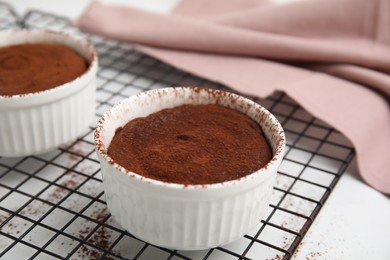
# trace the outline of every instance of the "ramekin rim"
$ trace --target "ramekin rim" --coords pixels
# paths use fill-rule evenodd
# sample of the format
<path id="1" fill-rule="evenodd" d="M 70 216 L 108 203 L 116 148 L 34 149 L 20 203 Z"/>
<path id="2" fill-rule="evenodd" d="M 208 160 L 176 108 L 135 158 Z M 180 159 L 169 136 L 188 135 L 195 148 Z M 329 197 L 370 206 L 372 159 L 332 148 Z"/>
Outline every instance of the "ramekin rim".
<path id="1" fill-rule="evenodd" d="M 207 190 L 225 188 L 237 185 L 241 183 L 255 179 L 257 175 L 264 174 L 270 168 L 281 161 L 284 153 L 286 142 L 285 133 L 280 123 L 272 113 L 259 104 L 249 99 L 234 93 L 226 91 L 215 89 L 201 87 L 183 86 L 177 86 L 173 87 L 163 88 L 146 91 L 127 98 L 112 106 L 109 110 L 105 112 L 99 120 L 96 128 L 94 132 L 94 142 L 96 151 L 109 165 L 122 173 L 135 178 L 141 182 L 166 188 L 177 189 L 195 190 L 202 189 L 209 189 Z M 227 93 L 232 96 L 243 100 L 248 103 L 257 107 L 268 116 L 274 126 L 276 124 L 279 137 L 276 150 L 273 154 L 272 158 L 265 166 L 254 172 L 237 179 L 223 182 L 208 184 L 188 184 L 170 183 L 146 177 L 126 169 L 114 161 L 107 153 L 107 149 L 104 144 L 102 138 L 102 133 L 104 129 L 105 122 L 114 110 L 121 106 L 131 98 L 137 98 L 148 93 L 163 91 L 165 89 L 194 89 L 210 91 L 214 93 Z"/>
<path id="2" fill-rule="evenodd" d="M 40 96 L 48 95 L 54 92 L 61 91 L 62 89 L 71 88 L 74 83 L 81 80 L 85 78 L 98 66 L 98 62 L 97 53 L 94 46 L 88 41 L 84 38 L 67 33 L 66 32 L 49 29 L 31 28 L 18 28 L 14 29 L 10 29 L 6 30 L 0 32 L 0 36 L 2 34 L 15 32 L 16 33 L 22 32 L 43 33 L 61 35 L 61 37 L 68 37 L 72 39 L 79 44 L 86 47 L 87 50 L 89 51 L 90 61 L 88 61 L 88 67 L 81 75 L 70 81 L 52 88 L 31 93 L 20 94 L 10 95 L 0 95 L 0 100 L 16 100 L 27 99 Z"/>

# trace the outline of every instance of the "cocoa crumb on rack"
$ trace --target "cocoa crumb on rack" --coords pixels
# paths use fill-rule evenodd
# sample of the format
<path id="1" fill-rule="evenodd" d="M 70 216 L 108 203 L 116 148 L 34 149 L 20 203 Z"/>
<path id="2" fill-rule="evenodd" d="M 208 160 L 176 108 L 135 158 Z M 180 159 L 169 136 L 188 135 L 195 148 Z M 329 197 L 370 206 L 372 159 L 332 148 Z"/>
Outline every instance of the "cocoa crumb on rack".
<path id="1" fill-rule="evenodd" d="M 306 260 L 312 260 L 319 259 L 320 256 L 321 258 L 322 254 L 319 252 L 311 252 L 306 256 Z"/>
<path id="2" fill-rule="evenodd" d="M 104 224 L 106 219 L 109 214 L 107 207 L 100 209 L 101 208 L 95 210 L 91 213 L 91 217 L 97 221 L 100 226 L 92 235 L 88 240 L 88 242 L 101 248 L 108 249 L 112 242 L 111 240 L 112 236 L 108 231 Z M 80 184 L 79 175 L 73 172 L 70 172 L 63 176 L 66 178 L 58 183 L 60 186 L 55 187 L 47 196 L 46 200 L 53 203 L 57 203 L 67 195 L 72 189 L 76 189 Z M 38 218 L 44 215 L 51 206 L 35 199 L 34 201 L 26 206 L 21 212 L 24 215 Z M 103 253 L 99 250 L 85 245 L 82 245 L 78 254 L 79 258 L 96 259 L 100 259 Z M 81 240 L 86 241 L 86 237 L 93 231 L 94 227 L 84 224 L 83 226 L 79 226 L 78 236 Z M 0 218 L 1 223 L 9 217 L 5 214 L 1 214 Z M 69 204 L 68 207 L 71 211 L 77 202 L 75 201 Z M 15 229 L 14 224 L 9 222 L 8 228 Z M 110 256 L 104 256 L 104 259 L 116 259 Z M 22 231 L 16 230 L 14 234 L 18 234 Z M 63 246 L 64 242 L 59 243 Z M 24 223 L 24 227 L 28 224 Z"/>
<path id="3" fill-rule="evenodd" d="M 88 240 L 88 242 L 96 246 L 101 248 L 108 249 L 112 242 L 111 239 L 111 233 L 107 232 L 107 228 L 104 226 L 104 222 L 108 215 L 108 210 L 105 208 L 94 211 L 92 215 L 96 216 L 96 220 L 100 226 L 92 235 Z M 89 259 L 100 259 L 102 253 L 96 249 L 88 247 L 83 245 L 81 248 L 81 257 L 85 257 Z M 86 226 L 79 231 L 79 235 L 80 239 L 85 240 L 86 236 L 94 229 L 90 226 Z M 108 256 L 104 256 L 104 259 L 115 259 L 115 258 Z"/>
<path id="4" fill-rule="evenodd" d="M 275 257 L 270 260 L 281 260 L 284 258 L 282 256 L 278 255 L 275 256 Z"/>
<path id="5" fill-rule="evenodd" d="M 68 156 L 71 161 L 79 161 L 80 160 L 80 156 L 73 154 L 69 153 L 69 155 Z"/>
<path id="6" fill-rule="evenodd" d="M 0 223 L 2 223 L 9 218 L 10 215 L 11 217 L 11 214 L 7 213 L 1 213 L 0 218 Z"/>

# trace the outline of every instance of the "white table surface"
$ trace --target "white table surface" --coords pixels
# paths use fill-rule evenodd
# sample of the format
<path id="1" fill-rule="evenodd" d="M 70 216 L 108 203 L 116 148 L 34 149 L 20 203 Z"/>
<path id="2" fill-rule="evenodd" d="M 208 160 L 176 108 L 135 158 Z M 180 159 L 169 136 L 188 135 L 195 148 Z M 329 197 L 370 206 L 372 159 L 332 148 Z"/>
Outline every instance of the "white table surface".
<path id="1" fill-rule="evenodd" d="M 358 172 L 355 159 L 342 177 L 326 203 L 301 243 L 293 259 L 390 259 L 390 246 L 389 242 L 390 226 L 390 198 L 374 190 L 362 182 L 358 176 Z M 89 4 L 90 0 L 66 1 L 38 0 L 1 0 L 13 6 L 21 16 L 29 9 L 41 10 L 73 19 L 77 18 Z M 107 2 L 135 6 L 151 11 L 162 12 L 168 12 L 181 0 L 145 0 L 141 1 L 133 0 L 103 0 Z M 277 0 L 277 2 L 281 3 L 292 0 Z"/>

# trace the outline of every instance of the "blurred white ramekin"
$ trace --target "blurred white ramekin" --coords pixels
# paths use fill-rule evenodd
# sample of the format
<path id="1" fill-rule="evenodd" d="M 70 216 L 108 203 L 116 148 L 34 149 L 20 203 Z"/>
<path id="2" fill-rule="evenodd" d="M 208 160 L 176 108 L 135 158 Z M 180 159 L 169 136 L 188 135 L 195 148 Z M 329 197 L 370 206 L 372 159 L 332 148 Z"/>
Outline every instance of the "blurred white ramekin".
<path id="1" fill-rule="evenodd" d="M 8 96 L 0 96 L 0 156 L 10 157 L 23 156 L 45 152 L 67 143 L 77 138 L 81 133 L 87 129 L 93 118 L 95 110 L 96 74 L 98 65 L 96 53 L 93 46 L 83 39 L 60 32 L 40 29 L 17 29 L 0 32 L 0 47 L 28 43 L 53 43 L 67 46 L 74 50 L 86 59 L 89 65 L 86 72 L 76 79 L 52 89 L 27 94 Z"/>
<path id="2" fill-rule="evenodd" d="M 101 163 L 104 190 L 109 210 L 116 220 L 129 232 L 140 239 L 159 246 L 184 250 L 194 250 L 210 248 L 228 243 L 239 238 L 260 222 L 268 207 L 278 166 L 281 162 L 285 146 L 285 134 L 280 124 L 275 117 L 257 103 L 232 93 L 208 89 L 179 87 L 148 91 L 124 100 L 105 113 L 99 122 L 95 134 L 95 141 L 98 157 Z M 234 109 L 246 114 L 259 123 L 273 151 L 273 158 L 265 167 L 249 175 L 236 180 L 221 183 L 205 185 L 184 185 L 163 182 L 147 178 L 125 169 L 114 162 L 106 153 L 117 128 L 125 125 L 128 121 L 138 117 L 143 117 L 163 109 L 179 106 L 184 104 L 217 104 Z"/>

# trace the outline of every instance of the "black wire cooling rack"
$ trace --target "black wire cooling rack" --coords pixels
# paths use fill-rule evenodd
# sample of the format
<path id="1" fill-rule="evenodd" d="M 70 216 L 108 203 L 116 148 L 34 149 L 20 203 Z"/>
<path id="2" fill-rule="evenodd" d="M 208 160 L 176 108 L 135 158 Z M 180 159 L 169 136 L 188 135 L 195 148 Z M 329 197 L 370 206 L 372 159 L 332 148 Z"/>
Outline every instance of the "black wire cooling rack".
<path id="1" fill-rule="evenodd" d="M 81 137 L 68 146 L 46 154 L 19 158 L 0 158 L 0 259 L 79 259 L 83 258 L 96 259 L 289 259 L 293 254 L 351 160 L 354 156 L 354 152 L 346 138 L 329 126 L 309 114 L 283 93 L 275 93 L 266 99 L 249 97 L 270 110 L 283 124 L 287 137 L 287 151 L 278 173 L 271 204 L 263 221 L 250 232 L 239 240 L 227 245 L 203 251 L 179 251 L 158 247 L 145 243 L 123 230 L 110 215 L 106 207 L 101 178 L 99 163 L 95 155 L 93 140 L 94 127 L 98 118 L 114 104 L 126 97 L 146 90 L 177 85 L 207 86 L 226 90 L 224 86 L 204 80 L 178 70 L 134 50 L 130 45 L 92 35 L 83 34 L 69 24 L 66 19 L 38 11 L 31 11 L 21 18 L 17 17 L 12 8 L 4 4 L 0 4 L 0 29 L 24 27 L 31 28 L 50 28 L 82 35 L 96 46 L 99 56 L 100 68 L 98 73 L 97 104 L 95 120 Z"/>

